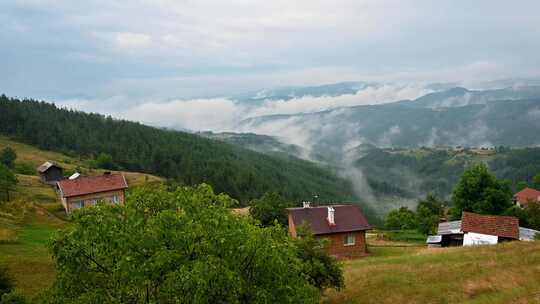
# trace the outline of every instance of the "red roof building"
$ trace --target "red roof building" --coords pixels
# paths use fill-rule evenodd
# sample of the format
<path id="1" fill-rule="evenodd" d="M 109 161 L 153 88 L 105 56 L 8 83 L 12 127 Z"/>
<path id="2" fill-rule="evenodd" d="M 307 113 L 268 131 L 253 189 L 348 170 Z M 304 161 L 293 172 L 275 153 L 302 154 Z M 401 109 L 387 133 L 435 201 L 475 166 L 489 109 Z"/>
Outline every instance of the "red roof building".
<path id="1" fill-rule="evenodd" d="M 519 239 L 519 222 L 518 218 L 511 216 L 507 216 L 485 215 L 467 212 L 462 213 L 461 229 L 463 233 L 473 232 L 474 233 L 495 236 L 502 238 L 513 239 Z"/>
<path id="2" fill-rule="evenodd" d="M 298 227 L 304 225 L 310 228 L 315 237 L 328 239 L 329 243 L 326 249 L 328 253 L 339 258 L 349 258 L 367 255 L 367 249 L 365 235 L 365 230 L 372 229 L 359 207 L 352 205 L 339 205 L 311 207 L 306 202 L 303 208 L 287 208 L 288 214 L 289 232 L 294 237 L 298 236 Z"/>
<path id="3" fill-rule="evenodd" d="M 111 174 L 106 172 L 104 175 L 87 177 L 79 177 L 75 179 L 67 179 L 59 181 L 57 184 L 58 191 L 63 205 L 67 213 L 71 213 L 73 210 L 94 205 L 99 201 L 108 201 L 115 204 L 120 204 L 124 202 L 125 198 L 125 191 L 128 187 L 126 180 L 122 174 Z"/>
<path id="4" fill-rule="evenodd" d="M 532 188 L 527 187 L 513 195 L 513 200 L 515 204 L 522 207 L 526 207 L 530 201 L 539 202 L 540 202 L 540 191 L 537 190 Z"/>

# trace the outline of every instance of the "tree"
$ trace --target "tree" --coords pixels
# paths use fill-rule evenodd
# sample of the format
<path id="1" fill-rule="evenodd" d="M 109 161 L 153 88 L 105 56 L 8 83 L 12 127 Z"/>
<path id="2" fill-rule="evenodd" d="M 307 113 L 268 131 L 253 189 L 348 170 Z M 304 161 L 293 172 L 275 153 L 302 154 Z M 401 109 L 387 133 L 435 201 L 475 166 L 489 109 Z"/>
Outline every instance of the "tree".
<path id="1" fill-rule="evenodd" d="M 540 202 L 532 201 L 528 203 L 526 208 L 524 209 L 526 213 L 527 223 L 526 222 L 526 227 L 537 230 L 540 230 Z"/>
<path id="2" fill-rule="evenodd" d="M 511 200 L 512 194 L 509 182 L 498 180 L 489 170 L 485 164 L 481 163 L 470 166 L 464 173 L 453 191 L 452 199 L 454 206 L 451 211 L 451 217 L 455 219 L 461 217 L 461 211 L 468 211 L 483 214 L 492 214 L 496 215 L 501 214 L 512 206 Z"/>
<path id="3" fill-rule="evenodd" d="M 2 298 L 4 294 L 7 294 L 13 290 L 15 283 L 14 279 L 9 273 L 7 267 L 0 265 L 0 299 Z"/>
<path id="4" fill-rule="evenodd" d="M 13 168 L 15 159 L 17 158 L 16 152 L 10 147 L 7 147 L 0 151 L 0 164 L 2 164 L 10 168 Z"/>
<path id="5" fill-rule="evenodd" d="M 533 182 L 532 184 L 535 189 L 540 189 L 540 173 L 536 175 L 533 178 Z"/>
<path id="6" fill-rule="evenodd" d="M 284 229 L 278 226 L 262 227 L 254 225 L 252 219 L 233 215 L 227 207 L 236 202 L 225 194 L 216 195 L 208 185 L 200 185 L 196 187 L 179 187 L 173 193 L 161 188 L 141 188 L 130 193 L 125 205 L 98 204 L 95 208 L 80 209 L 72 214 L 72 225 L 57 234 L 50 245 L 57 267 L 57 279 L 50 294 L 55 303 L 318 303 L 319 293 L 304 272 L 305 264 L 298 256 L 297 247 Z"/>
<path id="7" fill-rule="evenodd" d="M 298 233 L 302 237 L 295 239 L 295 241 L 298 251 L 298 255 L 304 262 L 304 267 L 303 271 L 309 278 L 312 285 L 316 287 L 321 291 L 328 288 L 332 288 L 339 290 L 344 287 L 344 278 L 341 264 L 333 257 L 329 256 L 324 250 L 324 247 L 328 245 L 328 241 L 324 239 L 317 239 L 309 229 L 309 227 L 302 225 L 298 227 Z"/>
<path id="8" fill-rule="evenodd" d="M 528 187 L 528 183 L 524 181 L 521 181 L 517 183 L 517 190 L 520 191 L 527 187 Z"/>
<path id="9" fill-rule="evenodd" d="M 287 213 L 286 209 L 292 205 L 282 197 L 282 196 L 275 192 L 269 192 L 264 194 L 261 198 L 253 201 L 252 205 L 249 210 L 252 217 L 260 221 L 263 226 L 273 225 L 274 220 L 283 225 L 287 225 L 288 221 Z"/>
<path id="10" fill-rule="evenodd" d="M 415 213 L 407 207 L 403 207 L 390 211 L 387 215 L 385 221 L 385 227 L 388 229 L 400 229 L 404 230 L 409 229 L 417 229 L 418 225 Z"/>
<path id="11" fill-rule="evenodd" d="M 0 164 L 0 192 L 4 199 L 8 201 L 10 200 L 10 197 L 9 192 L 12 191 L 17 183 L 17 179 L 15 175 L 9 170 L 9 168 L 2 164 Z M 0 198 L 0 202 L 2 200 L 1 196 Z"/>
<path id="12" fill-rule="evenodd" d="M 106 153 L 100 153 L 96 159 L 95 162 L 95 167 L 109 170 L 113 170 L 117 169 L 117 166 L 114 162 L 112 156 Z"/>
<path id="13" fill-rule="evenodd" d="M 425 199 L 419 200 L 416 211 L 418 225 L 418 229 L 421 233 L 426 234 L 434 233 L 436 230 L 440 219 L 444 214 L 444 204 L 436 195 L 429 193 Z"/>

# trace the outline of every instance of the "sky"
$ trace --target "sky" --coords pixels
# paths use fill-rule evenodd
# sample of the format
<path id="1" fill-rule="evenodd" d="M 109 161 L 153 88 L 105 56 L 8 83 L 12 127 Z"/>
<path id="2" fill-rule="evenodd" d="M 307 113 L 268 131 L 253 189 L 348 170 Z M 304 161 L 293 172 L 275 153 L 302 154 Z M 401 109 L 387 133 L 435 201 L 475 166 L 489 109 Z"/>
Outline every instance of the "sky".
<path id="1" fill-rule="evenodd" d="M 159 115 L 171 116 L 165 124 L 170 125 L 179 117 L 199 122 L 208 115 L 219 120 L 220 105 L 231 103 L 227 96 L 252 90 L 290 85 L 308 85 L 346 81 L 373 81 L 397 84 L 398 92 L 381 96 L 382 92 L 375 92 L 376 102 L 404 96 L 404 83 L 419 90 L 405 94 L 408 99 L 424 93 L 417 83 L 452 82 L 473 86 L 484 81 L 540 76 L 540 18 L 536 15 L 540 8 L 540 1 L 474 1 L 440 0 L 436 1 L 342 0 L 325 1 L 313 0 L 228 0 L 181 0 L 89 0 L 83 1 L 61 0 L 2 0 L 0 6 L 0 92 L 10 96 L 39 98 L 82 109 L 107 113 L 144 121 L 148 112 L 157 112 L 150 122 L 159 121 Z M 233 109 L 227 119 L 234 120 L 244 116 L 246 109 Z M 207 126 L 180 125 L 187 128 L 222 128 L 222 122 L 212 123 Z M 282 107 L 287 111 L 296 107 L 300 112 L 306 109 L 296 104 Z"/>

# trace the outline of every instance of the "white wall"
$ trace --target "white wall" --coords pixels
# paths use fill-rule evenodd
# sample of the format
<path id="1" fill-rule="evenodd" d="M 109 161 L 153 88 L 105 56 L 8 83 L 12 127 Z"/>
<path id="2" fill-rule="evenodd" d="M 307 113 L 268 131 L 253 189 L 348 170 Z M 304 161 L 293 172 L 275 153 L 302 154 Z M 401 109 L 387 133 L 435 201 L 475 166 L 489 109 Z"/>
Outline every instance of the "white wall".
<path id="1" fill-rule="evenodd" d="M 498 237 L 496 236 L 489 235 L 470 232 L 464 235 L 463 246 L 482 245 L 486 245 L 497 244 L 498 242 Z"/>

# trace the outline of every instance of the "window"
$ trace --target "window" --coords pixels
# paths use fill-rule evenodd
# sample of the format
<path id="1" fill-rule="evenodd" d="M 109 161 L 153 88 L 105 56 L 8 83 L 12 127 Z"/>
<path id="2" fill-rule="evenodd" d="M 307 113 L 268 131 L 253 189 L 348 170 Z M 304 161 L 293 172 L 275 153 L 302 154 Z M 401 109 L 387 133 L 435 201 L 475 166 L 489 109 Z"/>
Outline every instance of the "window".
<path id="1" fill-rule="evenodd" d="M 349 234 L 345 236 L 344 242 L 344 246 L 351 246 L 355 245 L 355 235 L 353 234 Z"/>
<path id="2" fill-rule="evenodd" d="M 82 201 L 76 201 L 72 203 L 74 204 L 72 204 L 74 209 L 76 209 L 83 208 L 84 206 L 84 201 L 80 200 Z"/>
<path id="3" fill-rule="evenodd" d="M 88 201 L 91 206 L 95 206 L 97 203 L 97 199 L 93 199 Z"/>
<path id="4" fill-rule="evenodd" d="M 114 204 L 118 204 L 119 202 L 119 196 L 117 195 L 113 195 L 112 197 L 112 201 Z"/>

